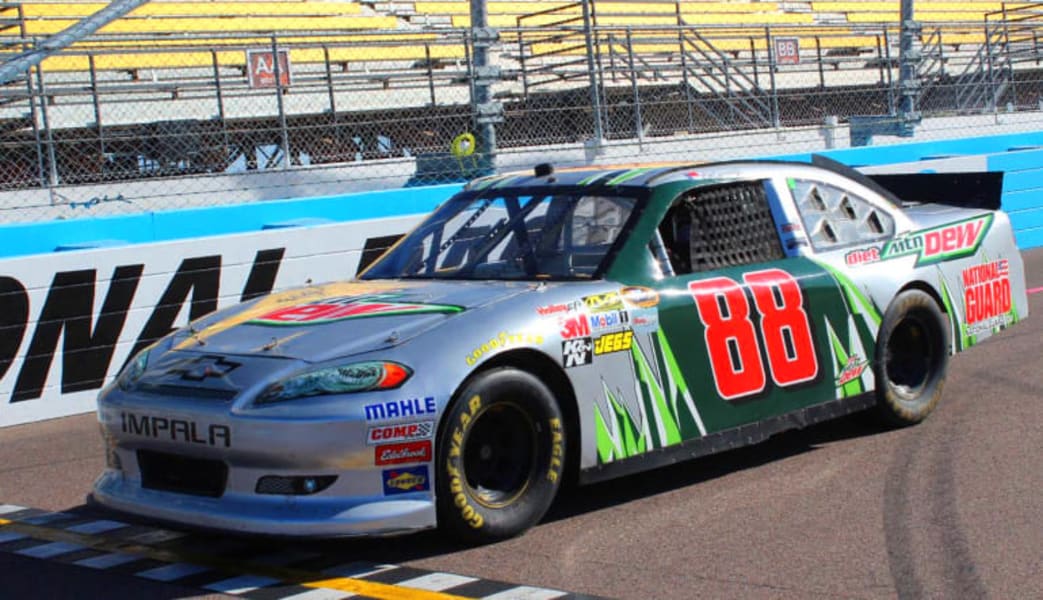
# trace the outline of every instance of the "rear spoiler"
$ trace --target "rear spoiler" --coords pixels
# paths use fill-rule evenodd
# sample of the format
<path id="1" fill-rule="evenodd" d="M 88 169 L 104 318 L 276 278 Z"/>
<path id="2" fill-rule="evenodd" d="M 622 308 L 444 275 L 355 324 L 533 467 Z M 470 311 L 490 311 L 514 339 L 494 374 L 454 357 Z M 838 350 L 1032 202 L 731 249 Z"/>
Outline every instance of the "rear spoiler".
<path id="1" fill-rule="evenodd" d="M 864 174 L 846 165 L 820 155 L 812 155 L 813 164 L 845 175 L 882 194 L 897 204 L 924 203 L 935 203 L 964 208 L 997 210 L 1001 208 L 1003 172 L 914 173 L 910 174 Z"/>

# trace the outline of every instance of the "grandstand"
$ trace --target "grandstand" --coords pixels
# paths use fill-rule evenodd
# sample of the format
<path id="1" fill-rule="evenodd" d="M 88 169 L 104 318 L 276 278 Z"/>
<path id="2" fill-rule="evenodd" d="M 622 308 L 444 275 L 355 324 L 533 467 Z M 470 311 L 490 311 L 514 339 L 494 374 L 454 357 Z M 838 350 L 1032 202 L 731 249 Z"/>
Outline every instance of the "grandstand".
<path id="1" fill-rule="evenodd" d="M 0 179 L 0 188 L 15 189 L 188 174 L 201 175 L 443 155 L 453 137 L 484 119 L 496 125 L 501 150 L 536 144 L 576 143 L 596 135 L 609 139 L 664 137 L 727 130 L 818 126 L 828 115 L 895 114 L 898 95 L 899 1 L 591 0 L 588 28 L 581 3 L 487 0 L 488 23 L 497 33 L 490 46 L 488 67 L 475 65 L 469 1 L 197 0 L 151 0 L 47 58 L 27 77 L 0 86 L 0 146 L 11 165 Z M 1042 56 L 1036 34 L 1043 19 L 1034 2 L 916 0 L 922 59 L 917 65 L 922 110 L 958 114 L 1038 105 L 1036 69 Z M 12 57 L 104 8 L 108 3 L 33 0 L 0 3 L 0 42 Z M 273 56 L 273 49 L 287 55 L 282 78 L 257 79 L 251 56 Z M 475 87 L 487 85 L 500 112 L 475 105 Z M 796 53 L 780 61 L 778 41 L 783 39 Z M 592 76 L 602 105 L 590 107 Z"/>

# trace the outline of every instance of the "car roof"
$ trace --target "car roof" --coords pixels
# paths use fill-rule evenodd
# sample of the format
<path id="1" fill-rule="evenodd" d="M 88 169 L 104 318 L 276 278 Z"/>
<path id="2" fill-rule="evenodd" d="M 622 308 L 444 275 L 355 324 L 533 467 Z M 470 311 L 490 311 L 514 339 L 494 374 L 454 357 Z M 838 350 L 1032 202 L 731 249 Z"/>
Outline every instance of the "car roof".
<path id="1" fill-rule="evenodd" d="M 495 188 L 540 187 L 551 185 L 556 186 L 615 186 L 622 185 L 642 187 L 648 187 L 664 175 L 681 172 L 698 170 L 695 163 L 673 162 L 669 163 L 628 164 L 605 166 L 591 166 L 573 167 L 557 169 L 547 165 L 539 165 L 534 169 L 484 177 L 474 180 L 467 185 L 465 189 L 476 191 Z M 544 169 L 550 169 L 550 173 L 540 172 Z"/>

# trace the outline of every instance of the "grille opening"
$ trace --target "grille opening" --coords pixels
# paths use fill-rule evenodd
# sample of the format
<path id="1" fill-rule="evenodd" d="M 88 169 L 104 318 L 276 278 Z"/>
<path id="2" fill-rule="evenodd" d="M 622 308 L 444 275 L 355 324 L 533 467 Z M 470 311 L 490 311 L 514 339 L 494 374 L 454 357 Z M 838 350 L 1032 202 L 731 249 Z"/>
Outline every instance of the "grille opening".
<path id="1" fill-rule="evenodd" d="M 866 224 L 870 230 L 872 232 L 876 234 L 884 234 L 884 228 L 879 217 L 875 211 L 872 211 L 866 221 Z"/>
<path id="2" fill-rule="evenodd" d="M 142 488 L 209 497 L 220 497 L 224 492 L 227 480 L 228 469 L 224 461 L 194 458 L 147 450 L 137 450 L 137 456 L 141 474 Z"/>

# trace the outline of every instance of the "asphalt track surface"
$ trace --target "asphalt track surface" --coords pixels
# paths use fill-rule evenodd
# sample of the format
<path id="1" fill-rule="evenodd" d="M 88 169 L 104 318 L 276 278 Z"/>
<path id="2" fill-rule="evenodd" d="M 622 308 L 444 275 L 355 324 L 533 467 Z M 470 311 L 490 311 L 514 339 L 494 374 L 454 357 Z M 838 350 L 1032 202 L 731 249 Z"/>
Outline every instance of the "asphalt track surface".
<path id="1" fill-rule="evenodd" d="M 1024 253 L 1030 294 L 1030 316 L 1025 322 L 953 358 L 941 406 L 923 425 L 902 429 L 885 429 L 860 415 L 779 435 L 762 444 L 594 486 L 564 491 L 543 523 L 520 538 L 476 549 L 453 546 L 431 533 L 381 540 L 348 540 L 287 544 L 266 539 L 242 542 L 264 552 L 298 551 L 322 556 L 328 563 L 366 561 L 615 598 L 1043 598 L 1043 248 Z M 84 511 L 83 498 L 104 460 L 94 415 L 85 415 L 0 430 L 0 502 L 53 511 Z M 20 555 L 0 545 L 0 598 L 184 598 L 207 594 L 189 578 L 173 584 L 134 577 L 128 570 L 97 570 Z M 195 549 L 220 558 L 223 539 L 191 534 Z"/>

